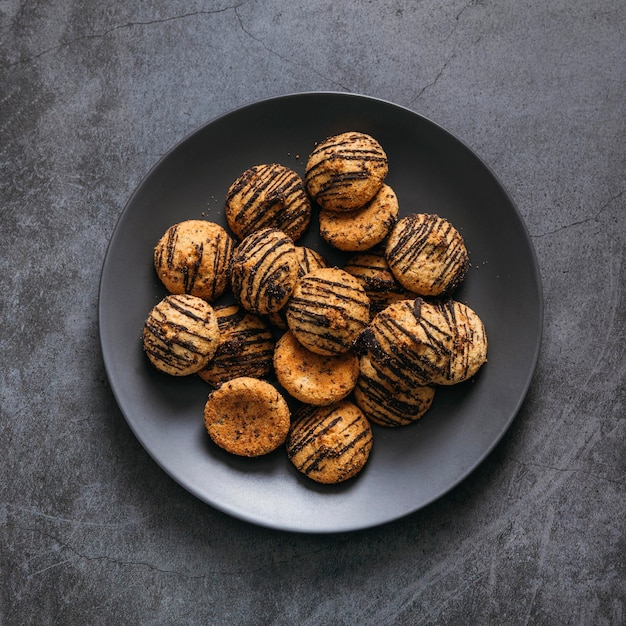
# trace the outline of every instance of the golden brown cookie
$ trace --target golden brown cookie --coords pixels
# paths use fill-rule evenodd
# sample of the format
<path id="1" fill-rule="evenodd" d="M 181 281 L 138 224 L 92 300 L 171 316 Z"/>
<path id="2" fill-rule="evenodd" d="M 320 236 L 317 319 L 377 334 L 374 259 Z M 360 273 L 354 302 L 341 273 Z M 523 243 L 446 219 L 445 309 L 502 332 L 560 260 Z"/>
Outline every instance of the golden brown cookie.
<path id="1" fill-rule="evenodd" d="M 263 378 L 269 376 L 272 370 L 272 363 L 274 348 L 274 343 L 273 333 L 265 322 L 257 315 L 247 312 L 237 304 L 214 307 L 220 332 L 220 338 L 216 353 L 207 366 L 199 371 L 198 375 L 206 382 L 215 387 L 228 380 L 244 376 L 256 378 Z"/>
<path id="2" fill-rule="evenodd" d="M 449 367 L 446 375 L 436 380 L 439 385 L 452 385 L 462 382 L 475 375 L 483 364 L 487 362 L 487 351 L 488 343 L 483 323 L 478 314 L 466 305 L 451 299 L 441 305 L 453 337 Z"/>
<path id="3" fill-rule="evenodd" d="M 384 184 L 372 199 L 362 207 L 348 212 L 341 212 L 326 210 L 320 211 L 319 218 L 320 235 L 327 242 L 336 248 L 346 251 L 364 251 L 372 248 L 386 238 L 397 221 L 399 209 L 396 195 L 392 188 Z"/>
<path id="4" fill-rule="evenodd" d="M 408 299 L 414 299 L 416 296 L 400 285 L 391 272 L 383 254 L 371 253 L 355 254 L 348 259 L 343 269 L 356 278 L 364 289 L 370 301 L 370 314 L 371 318 L 392 303 Z"/>
<path id="5" fill-rule="evenodd" d="M 411 424 L 423 416 L 431 406 L 435 393 L 435 386 L 400 385 L 386 379 L 376 370 L 367 356 L 362 356 L 359 365 L 360 372 L 354 394 L 355 402 L 362 410 L 369 420 L 379 425 L 389 427 L 396 427 Z"/>
<path id="6" fill-rule="evenodd" d="M 413 214 L 399 220 L 394 227 L 387 241 L 385 255 L 390 268 L 396 278 L 406 289 L 423 296 L 438 296 L 450 293 L 463 279 L 469 266 L 469 256 L 462 237 L 449 221 L 434 214 Z"/>
<path id="7" fill-rule="evenodd" d="M 365 292 L 357 280 L 345 271 L 338 268 L 322 268 L 311 272 L 299 279 L 287 307 L 286 314 L 288 326 L 299 342 L 314 353 L 325 355 L 340 354 L 349 350 L 357 337 L 369 322 L 369 301 Z"/>
<path id="8" fill-rule="evenodd" d="M 372 199 L 381 187 L 388 172 L 388 163 L 387 156 L 380 144 L 371 136 L 361 132 L 347 132 L 329 138 L 318 145 L 310 155 L 305 168 L 305 185 L 312 198 L 324 209 L 338 211 L 349 211 L 363 206 Z"/>
<path id="9" fill-rule="evenodd" d="M 204 410 L 204 423 L 209 436 L 219 446 L 230 453 L 241 456 L 254 457 L 266 454 L 276 449 L 284 443 L 290 427 L 290 413 L 287 403 L 280 393 L 268 382 L 248 377 L 239 377 L 226 382 L 217 389 L 209 394 Z"/>
<path id="10" fill-rule="evenodd" d="M 154 248 L 154 265 L 158 276 L 170 293 L 177 294 L 185 293 L 200 297 L 211 303 L 225 292 L 228 286 L 230 269 L 234 247 L 234 241 L 222 227 L 215 223 L 204 220 L 187 220 L 170 226 Z"/>
<path id="11" fill-rule="evenodd" d="M 165 297 L 150 312 L 143 328 L 143 348 L 151 363 L 161 371 L 174 376 L 185 376 L 195 373 L 207 365 L 217 349 L 220 333 L 214 309 L 204 300 L 187 294 L 177 294 Z"/>
<path id="12" fill-rule="evenodd" d="M 225 207 L 225 213 L 229 226 L 238 238 L 242 239 L 254 231 L 266 228 L 276 228 L 284 232 L 295 241 L 302 236 L 310 221 L 311 205 L 300 176 L 294 171 L 280 164 L 273 163 L 253 166 L 240 175 L 228 190 Z"/>
<path id="13" fill-rule="evenodd" d="M 322 406 L 328 405 L 347 397 L 354 387 L 359 373 L 358 357 L 352 352 L 329 356 L 315 354 L 300 344 L 291 332 L 287 331 L 277 342 L 274 354 L 274 370 L 280 384 L 294 398 L 308 404 Z"/>
<path id="14" fill-rule="evenodd" d="M 286 443 L 287 454 L 289 459 L 300 472 L 317 482 L 327 484 L 339 483 L 355 476 L 363 469 L 369 458 L 373 443 L 372 431 L 369 423 L 359 408 L 350 401 L 343 400 L 327 407 L 320 407 L 313 410 L 307 409 L 300 412 L 291 427 Z"/>
<path id="15" fill-rule="evenodd" d="M 289 236 L 277 229 L 262 229 L 247 236 L 236 249 L 233 258 L 231 276 L 232 291 L 238 302 L 248 311 L 260 314 L 267 314 L 279 310 L 288 300 L 292 293 L 298 277 L 299 264 L 295 246 Z"/>
<path id="16" fill-rule="evenodd" d="M 358 338 L 358 351 L 369 358 L 372 365 L 377 371 L 379 376 L 400 387 L 408 385 L 420 386 L 434 384 L 447 375 L 450 359 L 453 335 L 446 318 L 439 305 L 425 302 L 420 297 L 415 300 L 405 300 L 392 304 L 376 315 L 367 328 Z"/>

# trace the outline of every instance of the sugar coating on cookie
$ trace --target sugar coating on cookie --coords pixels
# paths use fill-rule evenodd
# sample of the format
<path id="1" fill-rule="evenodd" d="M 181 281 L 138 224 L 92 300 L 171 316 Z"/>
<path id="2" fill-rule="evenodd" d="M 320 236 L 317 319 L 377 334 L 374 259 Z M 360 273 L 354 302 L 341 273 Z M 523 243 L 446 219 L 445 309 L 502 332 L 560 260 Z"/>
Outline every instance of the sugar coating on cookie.
<path id="1" fill-rule="evenodd" d="M 340 268 L 322 268 L 311 272 L 299 279 L 287 306 L 286 315 L 288 327 L 300 343 L 313 352 L 324 355 L 340 354 L 351 349 L 357 337 L 369 322 L 369 301 L 365 292 L 357 280 Z"/>
<path id="2" fill-rule="evenodd" d="M 229 284 L 229 276 L 234 246 L 234 240 L 220 225 L 206 220 L 186 220 L 168 228 L 156 245 L 153 257 L 155 269 L 159 278 L 170 293 L 177 294 L 185 293 L 200 297 L 211 303 L 225 292 Z"/>
<path id="3" fill-rule="evenodd" d="M 150 311 L 143 328 L 143 348 L 150 362 L 160 371 L 175 376 L 186 376 L 197 372 L 208 364 L 217 349 L 220 334 L 216 315 L 213 308 L 203 299 L 186 294 L 168 295 Z"/>
<path id="4" fill-rule="evenodd" d="M 415 295 L 403 287 L 394 277 L 383 254 L 370 252 L 352 255 L 342 268 L 356 278 L 364 289 L 370 301 L 370 318 L 391 304 L 401 300 L 414 299 Z"/>
<path id="5" fill-rule="evenodd" d="M 446 219 L 434 214 L 419 213 L 410 215 L 400 219 L 391 231 L 386 246 L 385 255 L 391 270 L 399 282 L 410 291 L 423 296 L 437 296 L 449 294 L 463 279 L 469 266 L 469 257 L 463 238 L 454 226 Z"/>
<path id="6" fill-rule="evenodd" d="M 262 229 L 247 236 L 236 249 L 233 258 L 231 276 L 232 291 L 238 302 L 247 310 L 254 313 L 265 314 L 277 311 L 285 305 L 292 293 L 298 277 L 299 265 L 295 246 L 290 237 L 278 229 Z"/>
<path id="7" fill-rule="evenodd" d="M 278 381 L 291 396 L 302 402 L 313 405 L 324 406 L 338 401 L 349 395 L 355 386 L 359 371 L 358 357 L 352 351 L 336 355 L 320 355 L 312 352 L 303 346 L 288 330 L 277 342 L 274 354 L 274 368 Z"/>
<path id="8" fill-rule="evenodd" d="M 361 207 L 371 200 L 381 187 L 388 173 L 388 161 L 387 156 L 381 145 L 372 137 L 365 133 L 352 131 L 330 137 L 318 145 L 312 152 L 308 159 L 305 170 L 305 185 L 312 198 L 324 209 L 339 211 L 352 210 Z"/>
<path id="9" fill-rule="evenodd" d="M 209 394 L 204 410 L 204 423 L 209 436 L 218 446 L 231 453 L 240 456 L 255 457 L 270 453 L 284 443 L 290 427 L 290 410 L 284 398 L 273 385 L 265 381 L 248 377 L 239 377 L 226 382 L 217 389 Z"/>
<path id="10" fill-rule="evenodd" d="M 274 163 L 256 165 L 243 172 L 230 187 L 227 193 L 225 207 L 226 218 L 231 229 L 240 240 L 256 230 L 267 228 L 276 228 L 283 231 L 294 241 L 301 237 L 309 224 L 311 212 L 311 205 L 301 177 L 294 171 L 280 164 Z"/>
<path id="11" fill-rule="evenodd" d="M 230 379 L 245 376 L 256 378 L 263 378 L 269 376 L 272 370 L 272 363 L 275 343 L 272 331 L 259 315 L 247 312 L 238 304 L 215 306 L 215 312 L 220 332 L 220 338 L 215 354 L 206 367 L 200 370 L 198 374 L 203 380 L 215 387 Z"/>
<path id="12" fill-rule="evenodd" d="M 399 208 L 396 195 L 392 188 L 384 184 L 373 198 L 362 207 L 348 212 L 341 212 L 326 210 L 319 211 L 319 224 L 320 236 L 328 243 L 336 248 L 346 251 L 363 251 L 368 250 L 383 241 L 389 234 L 398 219 Z"/>
<path id="13" fill-rule="evenodd" d="M 355 476 L 364 469 L 372 450 L 373 440 L 371 426 L 361 410 L 353 403 L 346 399 L 329 406 L 303 410 L 294 420 L 286 442 L 287 456 L 297 470 L 317 482 L 327 484 L 341 483 Z"/>
<path id="14" fill-rule="evenodd" d="M 423 416 L 431 406 L 435 395 L 435 386 L 400 385 L 385 378 L 372 364 L 368 356 L 361 356 L 359 363 L 359 375 L 354 393 L 355 403 L 361 408 L 368 419 L 376 424 L 387 427 L 396 427 L 411 424 Z"/>

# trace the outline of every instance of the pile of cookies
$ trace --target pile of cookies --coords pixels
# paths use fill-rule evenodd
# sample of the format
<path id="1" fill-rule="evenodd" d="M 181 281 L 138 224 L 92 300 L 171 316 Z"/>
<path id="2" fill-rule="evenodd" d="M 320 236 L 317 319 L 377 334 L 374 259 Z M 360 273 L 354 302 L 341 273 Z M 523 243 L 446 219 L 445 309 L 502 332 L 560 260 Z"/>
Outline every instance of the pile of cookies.
<path id="1" fill-rule="evenodd" d="M 291 463 L 306 476 L 320 483 L 339 483 L 356 475 L 367 463 L 373 444 L 372 423 L 390 428 L 414 423 L 431 407 L 437 386 L 458 384 L 472 377 L 486 361 L 487 341 L 482 321 L 472 309 L 450 297 L 465 275 L 470 262 L 462 236 L 446 219 L 434 214 L 412 214 L 400 219 L 397 195 L 387 183 L 388 158 L 379 142 L 363 132 L 346 132 L 319 143 L 308 157 L 304 178 L 281 164 L 259 164 L 245 171 L 230 185 L 224 205 L 228 229 L 207 220 L 188 220 L 169 227 L 154 249 L 154 268 L 169 294 L 151 310 L 144 325 L 143 344 L 146 355 L 158 370 L 176 376 L 198 375 L 212 387 L 204 409 L 204 423 L 211 439 L 229 453 L 253 457 L 271 452 L 284 445 Z M 296 243 L 309 227 L 314 209 L 318 214 L 320 236 L 333 247 L 351 254 L 343 267 L 330 267 L 319 252 Z M 235 304 L 216 303 L 230 289 Z"/>

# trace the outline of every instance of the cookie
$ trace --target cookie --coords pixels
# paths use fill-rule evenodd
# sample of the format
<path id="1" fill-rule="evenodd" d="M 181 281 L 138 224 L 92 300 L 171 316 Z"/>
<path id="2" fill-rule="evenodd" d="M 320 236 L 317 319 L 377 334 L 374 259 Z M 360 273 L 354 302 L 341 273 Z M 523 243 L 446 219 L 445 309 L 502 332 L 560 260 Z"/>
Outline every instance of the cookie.
<path id="1" fill-rule="evenodd" d="M 438 296 L 450 294 L 463 279 L 469 266 L 469 257 L 463 238 L 449 221 L 436 214 L 411 214 L 399 220 L 393 228 L 386 245 L 385 255 L 390 268 L 396 278 L 406 289 L 423 296 Z"/>
<path id="2" fill-rule="evenodd" d="M 331 355 L 346 352 L 353 346 L 355 340 L 369 321 L 369 301 L 365 292 L 357 280 L 345 271 L 338 268 L 323 268 L 310 272 L 299 279 L 286 309 L 286 315 L 288 327 L 300 343 L 313 352 L 323 355 Z"/>
<path id="3" fill-rule="evenodd" d="M 385 427 L 396 427 L 411 424 L 423 416 L 431 406 L 435 395 L 435 386 L 423 386 L 399 385 L 391 383 L 380 375 L 367 356 L 362 356 L 359 362 L 359 375 L 354 393 L 355 403 L 359 406 L 370 421 Z"/>
<path id="4" fill-rule="evenodd" d="M 274 344 L 273 333 L 265 322 L 257 315 L 247 312 L 238 305 L 223 305 L 215 307 L 215 312 L 220 332 L 220 339 L 214 356 L 206 367 L 200 370 L 197 374 L 206 382 L 215 387 L 230 379 L 244 376 L 256 378 L 263 378 L 271 375 Z"/>
<path id="5" fill-rule="evenodd" d="M 299 278 L 313 270 L 327 267 L 327 263 L 320 253 L 310 248 L 303 246 L 296 246 L 296 252 L 298 259 L 299 266 L 298 273 Z M 285 306 L 278 311 L 268 314 L 268 321 L 274 327 L 283 330 L 287 329 L 286 315 Z"/>
<path id="6" fill-rule="evenodd" d="M 274 368 L 278 381 L 289 395 L 304 403 L 321 406 L 329 405 L 348 396 L 354 387 L 359 373 L 358 357 L 352 352 L 329 356 L 315 354 L 300 344 L 289 330 L 277 342 L 274 354 Z"/>
<path id="7" fill-rule="evenodd" d="M 346 271 L 356 278 L 364 289 L 370 301 L 370 314 L 371 318 L 392 303 L 408 299 L 414 299 L 416 296 L 400 285 L 391 271 L 383 254 L 371 253 L 355 254 L 349 258 L 343 268 Z"/>
<path id="8" fill-rule="evenodd" d="M 378 142 L 371 136 L 361 132 L 347 132 L 326 139 L 314 149 L 308 159 L 305 169 L 305 185 L 312 198 L 324 209 L 338 211 L 349 211 L 363 206 L 372 199 L 381 187 L 388 173 L 388 161 L 386 153 Z"/>
<path id="9" fill-rule="evenodd" d="M 357 475 L 365 466 L 371 453 L 373 442 L 372 430 L 368 421 L 361 410 L 353 403 L 345 399 L 327 407 L 320 407 L 313 410 L 308 408 L 298 414 L 293 423 L 286 441 L 287 456 L 296 469 L 316 482 L 327 484 L 341 483 Z"/>
<path id="10" fill-rule="evenodd" d="M 392 188 L 384 184 L 372 199 L 362 207 L 348 212 L 342 212 L 323 210 L 319 212 L 319 222 L 320 236 L 328 243 L 334 247 L 344 251 L 365 251 L 375 246 L 386 238 L 397 221 L 399 209 L 396 195 Z"/>
<path id="11" fill-rule="evenodd" d="M 232 291 L 238 302 L 248 311 L 259 314 L 266 314 L 277 311 L 285 305 L 292 293 L 298 277 L 299 264 L 295 246 L 290 237 L 278 229 L 262 229 L 247 236 L 236 249 L 233 258 L 231 276 Z"/>
<path id="12" fill-rule="evenodd" d="M 483 322 L 475 311 L 463 303 L 451 299 L 441 305 L 442 310 L 453 335 L 449 366 L 445 375 L 436 379 L 437 383 L 441 385 L 451 385 L 463 382 L 475 375 L 487 360 L 487 354 L 488 342 Z"/>
<path id="13" fill-rule="evenodd" d="M 283 231 L 294 241 L 302 236 L 310 221 L 311 205 L 300 176 L 294 171 L 280 164 L 273 163 L 253 166 L 240 175 L 230 187 L 227 193 L 225 207 L 226 218 L 231 229 L 240 240 L 255 231 L 265 228 L 276 228 Z"/>
<path id="14" fill-rule="evenodd" d="M 213 308 L 203 299 L 186 294 L 168 295 L 156 305 L 150 312 L 143 328 L 143 348 L 150 361 L 158 370 L 174 376 L 186 376 L 197 372 L 206 366 L 217 350 L 220 334 L 216 315 Z"/>
<path id="15" fill-rule="evenodd" d="M 450 363 L 453 333 L 439 304 L 428 303 L 419 298 L 415 300 L 405 300 L 392 304 L 376 315 L 367 328 L 359 337 L 357 347 L 359 354 L 367 356 L 379 375 L 393 385 L 402 388 L 407 385 L 422 386 L 436 383 L 447 375 Z"/>
<path id="16" fill-rule="evenodd" d="M 229 284 L 229 276 L 234 246 L 234 242 L 230 235 L 218 224 L 204 220 L 186 220 L 168 228 L 156 245 L 153 257 L 155 269 L 159 278 L 171 294 L 190 294 L 212 302 L 225 292 Z"/>
<path id="17" fill-rule="evenodd" d="M 209 394 L 204 410 L 204 421 L 206 429 L 213 442 L 228 452 L 240 456 L 255 457 L 272 452 L 284 443 L 290 427 L 290 411 L 284 398 L 270 383 L 250 377 L 239 377 L 226 382 L 217 389 Z"/>

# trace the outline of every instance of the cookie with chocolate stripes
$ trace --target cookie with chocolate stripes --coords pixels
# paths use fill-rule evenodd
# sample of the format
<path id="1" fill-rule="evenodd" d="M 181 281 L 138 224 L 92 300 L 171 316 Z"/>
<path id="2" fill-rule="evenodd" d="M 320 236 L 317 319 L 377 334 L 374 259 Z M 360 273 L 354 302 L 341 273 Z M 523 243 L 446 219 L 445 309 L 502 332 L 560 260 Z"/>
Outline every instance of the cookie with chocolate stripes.
<path id="1" fill-rule="evenodd" d="M 324 209 L 336 211 L 348 211 L 362 207 L 374 197 L 381 187 L 389 170 L 387 156 L 379 142 L 366 133 L 351 131 L 330 137 L 318 145 L 309 156 L 305 169 L 305 185 L 312 198 Z"/>
<path id="2" fill-rule="evenodd" d="M 276 228 L 284 232 L 295 241 L 301 237 L 309 224 L 311 212 L 311 204 L 300 176 L 294 171 L 279 163 L 256 165 L 243 172 L 230 187 L 226 195 L 225 213 L 229 226 L 238 238 L 242 239 L 256 230 L 267 228 Z"/>
<path id="3" fill-rule="evenodd" d="M 347 400 L 343 400 L 330 406 L 313 408 L 307 406 L 295 415 L 286 442 L 286 447 L 288 458 L 297 470 L 317 482 L 327 484 L 341 483 L 355 476 L 363 470 L 369 458 L 373 444 L 373 438 L 371 426 L 361 410 L 353 403 Z"/>
<path id="4" fill-rule="evenodd" d="M 277 311 L 284 306 L 291 296 L 298 277 L 299 264 L 295 245 L 289 236 L 277 229 L 267 229 L 256 231 L 246 237 L 238 246 L 233 257 L 231 276 L 232 291 L 238 302 L 247 310 L 254 313 L 265 314 Z"/>
<path id="5" fill-rule="evenodd" d="M 234 246 L 234 241 L 224 228 L 217 224 L 206 220 L 187 220 L 170 226 L 158 242 L 154 250 L 153 258 L 155 269 L 159 278 L 170 293 L 177 294 L 185 293 L 200 297 L 211 303 L 225 292 L 229 284 L 229 276 Z"/>
<path id="6" fill-rule="evenodd" d="M 286 311 L 286 316 L 288 327 L 300 343 L 313 352 L 324 355 L 340 354 L 349 350 L 358 336 L 369 322 L 369 301 L 364 290 L 355 278 L 343 270 L 335 267 L 318 269 L 308 273 L 298 280 L 292 296 L 289 300 Z"/>
<path id="7" fill-rule="evenodd" d="M 220 334 L 216 315 L 213 308 L 203 299 L 186 294 L 175 294 L 164 297 L 150 312 L 143 327 L 143 348 L 150 361 L 158 370 L 174 376 L 186 376 L 197 372 L 206 366 L 217 350 Z"/>
<path id="8" fill-rule="evenodd" d="M 215 387 L 230 379 L 245 376 L 256 378 L 263 378 L 269 376 L 272 370 L 272 362 L 275 343 L 271 329 L 258 315 L 247 312 L 237 304 L 216 306 L 215 311 L 220 332 L 219 342 L 216 353 L 207 366 L 200 370 L 198 374 L 203 380 Z"/>
<path id="9" fill-rule="evenodd" d="M 407 216 L 399 220 L 392 230 L 386 244 L 385 255 L 390 268 L 397 280 L 408 290 L 423 296 L 434 296 L 449 295 L 463 279 L 469 266 L 469 257 L 463 238 L 454 226 L 446 219 L 434 214 L 421 213 Z"/>

